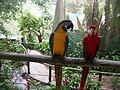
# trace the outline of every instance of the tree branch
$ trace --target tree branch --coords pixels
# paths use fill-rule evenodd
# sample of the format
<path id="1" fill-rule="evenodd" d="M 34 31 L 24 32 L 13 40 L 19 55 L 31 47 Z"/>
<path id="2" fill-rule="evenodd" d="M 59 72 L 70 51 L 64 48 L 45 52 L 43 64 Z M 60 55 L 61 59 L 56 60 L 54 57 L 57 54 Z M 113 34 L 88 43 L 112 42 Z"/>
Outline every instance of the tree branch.
<path id="1" fill-rule="evenodd" d="M 51 56 L 41 55 L 37 55 L 25 54 L 11 53 L 0 53 L 0 59 L 14 60 L 19 61 L 26 61 L 33 62 L 46 63 L 53 64 L 58 63 L 62 63 L 64 65 L 80 66 L 82 66 L 95 67 L 110 68 L 115 68 L 119 69 L 118 68 L 120 69 L 120 61 L 105 60 L 93 60 L 93 64 L 92 65 L 90 64 L 85 64 L 85 62 L 83 58 L 78 58 L 68 57 L 64 57 L 62 61 L 61 62 L 61 57 L 56 57 L 55 60 L 52 61 L 52 60 Z"/>

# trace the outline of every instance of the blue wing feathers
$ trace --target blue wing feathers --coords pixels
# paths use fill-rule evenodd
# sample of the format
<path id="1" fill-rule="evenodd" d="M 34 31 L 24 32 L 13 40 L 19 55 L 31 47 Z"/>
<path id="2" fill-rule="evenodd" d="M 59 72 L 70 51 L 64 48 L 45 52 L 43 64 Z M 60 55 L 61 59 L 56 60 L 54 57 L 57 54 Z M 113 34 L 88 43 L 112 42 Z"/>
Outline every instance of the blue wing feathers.
<path id="1" fill-rule="evenodd" d="M 52 55 L 53 53 L 53 43 L 54 37 L 54 33 L 51 33 L 49 41 L 50 48 L 51 50 Z"/>

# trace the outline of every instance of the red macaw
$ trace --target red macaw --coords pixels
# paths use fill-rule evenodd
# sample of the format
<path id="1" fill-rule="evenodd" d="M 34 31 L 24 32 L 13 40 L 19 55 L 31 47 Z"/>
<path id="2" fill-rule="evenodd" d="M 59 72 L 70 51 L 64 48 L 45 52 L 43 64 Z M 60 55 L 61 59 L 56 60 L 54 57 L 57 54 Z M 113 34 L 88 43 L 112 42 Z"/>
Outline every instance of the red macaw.
<path id="1" fill-rule="evenodd" d="M 95 25 L 90 25 L 92 26 L 89 26 L 88 30 L 88 34 L 86 37 L 85 35 L 82 41 L 83 49 L 83 56 L 85 60 L 85 63 L 91 63 L 92 65 L 92 60 L 93 60 L 99 47 L 100 43 L 100 36 L 99 38 L 98 33 Z M 84 90 L 85 85 L 87 76 L 89 72 L 89 67 L 83 67 L 81 79 L 80 84 L 80 90 Z"/>

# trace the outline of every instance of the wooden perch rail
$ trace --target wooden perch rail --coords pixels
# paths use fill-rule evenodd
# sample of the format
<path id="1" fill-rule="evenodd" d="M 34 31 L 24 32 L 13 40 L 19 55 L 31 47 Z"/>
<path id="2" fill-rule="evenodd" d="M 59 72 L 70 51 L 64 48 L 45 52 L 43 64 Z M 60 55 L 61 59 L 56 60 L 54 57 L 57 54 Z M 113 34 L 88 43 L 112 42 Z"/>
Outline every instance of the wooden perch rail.
<path id="1" fill-rule="evenodd" d="M 19 61 L 24 61 L 35 62 L 44 63 L 55 64 L 57 62 L 64 64 L 62 65 L 67 65 L 80 66 L 84 66 L 95 67 L 110 68 L 115 68 L 119 69 L 118 68 L 120 69 L 120 61 L 105 60 L 93 60 L 93 64 L 92 65 L 90 64 L 86 64 L 85 65 L 84 60 L 83 58 L 79 58 L 65 57 L 63 60 L 63 62 L 58 61 L 61 60 L 60 57 L 57 57 L 55 58 L 56 62 L 55 61 L 51 62 L 51 56 L 41 55 L 32 55 L 28 54 L 30 55 L 26 54 L 11 53 L 2 53 L 1 51 L 0 55 L 0 59 L 14 60 Z"/>

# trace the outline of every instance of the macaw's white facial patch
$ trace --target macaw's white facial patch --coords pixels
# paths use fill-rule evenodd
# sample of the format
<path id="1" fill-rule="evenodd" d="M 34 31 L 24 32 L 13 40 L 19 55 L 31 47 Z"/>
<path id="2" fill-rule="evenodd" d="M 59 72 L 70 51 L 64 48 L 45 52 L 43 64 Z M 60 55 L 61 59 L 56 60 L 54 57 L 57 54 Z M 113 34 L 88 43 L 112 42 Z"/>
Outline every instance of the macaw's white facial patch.
<path id="1" fill-rule="evenodd" d="M 88 34 L 89 32 L 90 36 L 94 36 L 96 34 L 96 30 L 92 29 L 88 29 Z"/>

